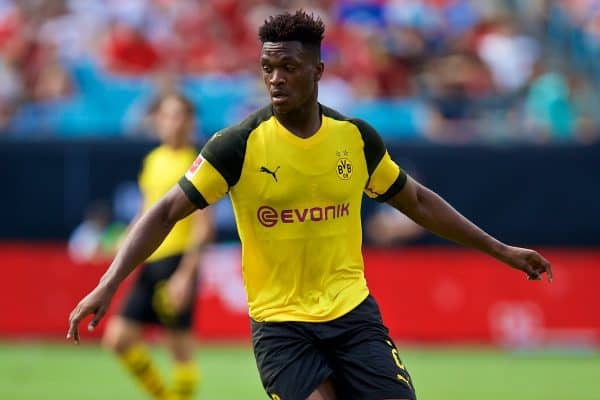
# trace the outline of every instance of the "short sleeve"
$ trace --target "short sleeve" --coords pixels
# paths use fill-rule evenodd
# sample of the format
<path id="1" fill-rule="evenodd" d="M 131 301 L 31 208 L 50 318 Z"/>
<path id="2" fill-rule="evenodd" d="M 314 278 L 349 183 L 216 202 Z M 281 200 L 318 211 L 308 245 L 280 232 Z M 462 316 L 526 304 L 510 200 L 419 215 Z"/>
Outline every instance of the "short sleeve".
<path id="1" fill-rule="evenodd" d="M 199 208 L 203 208 L 218 201 L 227 194 L 228 186 L 224 177 L 208 162 L 200 154 L 186 173 L 179 181 L 179 185 L 189 199 Z"/>
<path id="2" fill-rule="evenodd" d="M 364 144 L 364 152 L 369 178 L 365 188 L 365 193 L 370 197 L 380 202 L 384 202 L 402 190 L 406 183 L 407 177 L 405 173 L 391 158 L 385 147 L 383 141 L 374 128 L 367 123 L 359 119 L 354 119 L 350 121 L 355 124 L 360 131 Z"/>
<path id="3" fill-rule="evenodd" d="M 384 155 L 369 178 L 364 192 L 370 197 L 380 202 L 384 202 L 402 190 L 407 181 L 407 177 L 404 171 L 394 162 L 386 151 Z"/>
<path id="4" fill-rule="evenodd" d="M 241 129 L 234 127 L 217 132 L 205 145 L 192 165 L 178 183 L 190 200 L 200 209 L 214 203 L 226 195 L 231 187 L 235 185 L 240 177 L 245 152 L 246 136 Z"/>

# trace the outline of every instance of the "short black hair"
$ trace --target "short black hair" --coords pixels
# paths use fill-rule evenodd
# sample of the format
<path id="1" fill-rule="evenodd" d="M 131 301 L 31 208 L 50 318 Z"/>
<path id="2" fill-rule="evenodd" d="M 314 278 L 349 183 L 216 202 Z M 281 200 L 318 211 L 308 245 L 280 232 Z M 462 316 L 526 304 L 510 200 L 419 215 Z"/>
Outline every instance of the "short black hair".
<path id="1" fill-rule="evenodd" d="M 259 29 L 259 37 L 262 43 L 273 42 L 298 41 L 305 45 L 319 49 L 324 36 L 325 27 L 321 17 L 315 17 L 313 13 L 309 14 L 302 10 L 298 10 L 293 14 L 285 13 L 274 16 L 270 16 Z"/>

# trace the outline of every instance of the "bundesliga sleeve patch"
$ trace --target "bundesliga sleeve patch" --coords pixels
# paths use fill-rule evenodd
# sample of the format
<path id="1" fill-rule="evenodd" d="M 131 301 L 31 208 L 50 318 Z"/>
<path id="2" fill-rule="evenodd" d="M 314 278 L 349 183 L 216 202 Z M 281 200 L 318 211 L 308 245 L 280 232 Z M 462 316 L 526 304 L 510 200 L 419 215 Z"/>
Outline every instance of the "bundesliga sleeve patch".
<path id="1" fill-rule="evenodd" d="M 186 173 L 185 176 L 188 180 L 191 180 L 194 175 L 198 172 L 199 168 L 204 160 L 204 158 L 200 155 L 198 155 L 198 156 L 194 161 Z"/>

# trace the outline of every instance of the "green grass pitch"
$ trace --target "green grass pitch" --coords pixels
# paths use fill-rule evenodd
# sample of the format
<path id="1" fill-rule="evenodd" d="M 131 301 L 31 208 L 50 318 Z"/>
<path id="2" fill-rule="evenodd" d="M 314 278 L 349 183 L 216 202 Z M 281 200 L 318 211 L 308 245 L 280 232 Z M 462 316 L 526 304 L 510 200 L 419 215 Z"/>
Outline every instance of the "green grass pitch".
<path id="1" fill-rule="evenodd" d="M 413 377 L 420 400 L 504 400 L 509 399 L 544 400 L 600 400 L 600 353 L 568 352 L 530 352 L 512 353 L 486 348 L 456 348 L 400 347 L 400 353 Z M 86 344 L 79 346 L 56 343 L 5 342 L 0 342 L 0 399 L 31 400 L 49 400 L 80 399 L 92 400 L 121 399 L 142 400 L 146 398 L 128 378 L 115 359 L 95 345 Z M 203 382 L 198 396 L 199 400 L 268 399 L 261 387 L 251 351 L 247 346 L 211 346 L 199 347 L 198 361 L 202 369 Z M 165 352 L 157 349 L 154 353 L 162 370 L 167 372 L 169 363 Z"/>

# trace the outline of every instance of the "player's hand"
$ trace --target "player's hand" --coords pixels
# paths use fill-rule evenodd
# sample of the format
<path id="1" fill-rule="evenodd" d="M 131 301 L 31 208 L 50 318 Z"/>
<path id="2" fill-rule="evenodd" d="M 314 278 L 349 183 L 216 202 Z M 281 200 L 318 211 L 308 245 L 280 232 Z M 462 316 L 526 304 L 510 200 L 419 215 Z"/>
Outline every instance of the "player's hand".
<path id="1" fill-rule="evenodd" d="M 76 344 L 79 344 L 79 333 L 78 328 L 81 321 L 87 316 L 93 314 L 94 316 L 88 325 L 88 331 L 93 331 L 100 321 L 108 309 L 114 294 L 114 291 L 105 286 L 99 285 L 80 301 L 78 305 L 74 308 L 69 317 L 69 329 L 67 335 L 67 339 L 73 339 Z"/>
<path id="2" fill-rule="evenodd" d="M 184 311 L 189 305 L 193 299 L 192 298 L 194 291 L 195 275 L 191 276 L 181 273 L 178 271 L 171 276 L 171 277 L 168 281 L 166 287 L 170 303 L 176 313 L 178 314 Z"/>
<path id="3" fill-rule="evenodd" d="M 541 280 L 542 275 L 546 272 L 548 282 L 552 282 L 553 276 L 551 265 L 548 261 L 537 252 L 533 250 L 517 247 L 509 246 L 503 256 L 503 261 L 514 268 L 524 272 L 529 280 Z"/>

